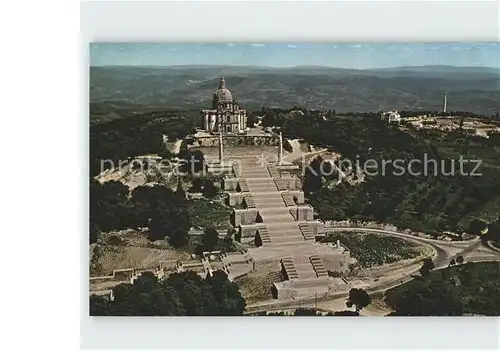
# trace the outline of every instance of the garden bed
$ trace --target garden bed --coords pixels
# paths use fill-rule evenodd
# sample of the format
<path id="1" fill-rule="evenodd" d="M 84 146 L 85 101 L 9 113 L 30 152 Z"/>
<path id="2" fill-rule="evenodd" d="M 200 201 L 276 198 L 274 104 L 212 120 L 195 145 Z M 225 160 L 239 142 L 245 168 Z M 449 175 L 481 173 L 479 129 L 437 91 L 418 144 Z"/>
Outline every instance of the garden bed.
<path id="1" fill-rule="evenodd" d="M 388 264 L 407 259 L 416 258 L 422 254 L 424 247 L 413 242 L 399 238 L 371 233 L 347 232 L 339 232 L 329 236 L 322 241 L 325 242 L 335 242 L 339 240 L 351 250 L 351 257 L 355 258 L 360 266 L 366 268 Z"/>

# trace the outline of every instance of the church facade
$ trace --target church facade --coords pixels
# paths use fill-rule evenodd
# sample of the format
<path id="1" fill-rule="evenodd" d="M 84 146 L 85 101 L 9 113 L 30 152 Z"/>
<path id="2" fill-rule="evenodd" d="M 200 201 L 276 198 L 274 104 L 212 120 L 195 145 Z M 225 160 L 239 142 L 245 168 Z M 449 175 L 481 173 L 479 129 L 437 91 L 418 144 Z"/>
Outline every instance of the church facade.
<path id="1" fill-rule="evenodd" d="M 202 119 L 203 129 L 208 132 L 225 133 L 238 133 L 245 130 L 247 122 L 246 110 L 240 108 L 239 104 L 226 86 L 224 78 L 221 78 L 218 89 L 214 92 L 212 103 L 212 109 L 206 110 L 202 110 Z"/>

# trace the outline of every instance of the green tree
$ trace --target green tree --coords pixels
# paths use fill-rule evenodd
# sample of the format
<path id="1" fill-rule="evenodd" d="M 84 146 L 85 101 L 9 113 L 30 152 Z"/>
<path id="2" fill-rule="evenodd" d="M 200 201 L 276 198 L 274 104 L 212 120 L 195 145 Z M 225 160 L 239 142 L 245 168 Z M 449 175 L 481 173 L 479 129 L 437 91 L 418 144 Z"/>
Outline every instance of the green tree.
<path id="1" fill-rule="evenodd" d="M 347 299 L 346 303 L 347 307 L 350 307 L 355 306 L 355 311 L 359 313 L 363 308 L 367 306 L 371 303 L 371 299 L 367 292 L 365 290 L 356 288 L 352 288 L 349 293 L 348 299 Z"/>
<path id="2" fill-rule="evenodd" d="M 215 248 L 218 242 L 219 233 L 218 232 L 214 227 L 209 227 L 204 230 L 204 234 L 202 238 L 202 244 L 201 246 L 202 252 L 213 251 L 214 251 Z"/>
<path id="3" fill-rule="evenodd" d="M 419 270 L 420 273 L 422 277 L 425 277 L 429 276 L 431 272 L 435 267 L 433 260 L 430 258 L 425 258 L 421 267 Z"/>
<path id="4" fill-rule="evenodd" d="M 245 302 L 236 284 L 228 281 L 226 273 L 219 271 L 214 272 L 213 276 L 203 280 L 193 271 L 179 273 L 174 273 L 164 280 L 159 280 L 149 272 L 144 273 L 135 280 L 133 284 L 120 284 L 113 289 L 114 300 L 108 302 L 101 297 L 91 296 L 90 301 L 90 307 L 91 315 L 130 316 L 172 316 L 191 315 L 195 316 L 212 315 L 243 315 L 245 307 Z"/>
<path id="5" fill-rule="evenodd" d="M 90 224 L 89 233 L 90 231 L 89 239 L 89 243 L 91 244 L 97 242 L 99 236 L 101 232 L 99 228 L 96 223 L 91 221 Z"/>
<path id="6" fill-rule="evenodd" d="M 303 191 L 307 194 L 316 192 L 320 190 L 322 186 L 322 166 L 324 163 L 322 157 L 317 157 L 319 158 L 315 158 L 305 170 L 303 186 Z"/>
<path id="7" fill-rule="evenodd" d="M 183 188 L 181 179 L 179 177 L 175 194 L 180 198 L 186 198 L 186 193 Z"/>
<path id="8" fill-rule="evenodd" d="M 316 310 L 312 309 L 303 308 L 299 308 L 295 310 L 294 315 L 295 316 L 317 316 L 317 314 Z"/>
<path id="9" fill-rule="evenodd" d="M 150 235 L 150 240 L 161 240 L 168 236 L 171 245 L 177 248 L 181 247 L 187 243 L 188 233 L 190 226 L 190 220 L 188 210 L 184 207 L 177 207 L 182 204 L 178 202 L 177 204 L 164 204 L 158 206 L 149 223 Z"/>
<path id="10" fill-rule="evenodd" d="M 215 185 L 213 181 L 210 179 L 204 179 L 203 184 L 203 192 L 202 190 L 203 196 L 205 196 L 207 198 L 211 198 L 215 197 L 218 193 L 218 189 Z"/>
<path id="11" fill-rule="evenodd" d="M 334 316 L 359 316 L 359 312 L 358 312 L 347 310 L 343 311 L 338 311 L 334 312 Z"/>
<path id="12" fill-rule="evenodd" d="M 477 235 L 477 236 L 481 235 L 484 230 L 488 227 L 488 225 L 485 221 L 478 219 L 473 219 L 470 223 L 470 224 L 467 230 L 468 233 L 473 235 Z"/>
<path id="13" fill-rule="evenodd" d="M 258 123 L 258 118 L 256 114 L 254 113 L 250 113 L 247 118 L 247 124 L 246 126 L 250 128 L 253 128 L 256 123 Z"/>
<path id="14" fill-rule="evenodd" d="M 104 297 L 96 295 L 91 295 L 89 298 L 89 315 L 92 316 L 106 316 L 108 313 L 108 302 Z"/>
<path id="15" fill-rule="evenodd" d="M 448 281 L 426 281 L 414 280 L 411 286 L 406 286 L 394 297 L 395 301 L 394 306 L 396 311 L 396 315 L 409 316 L 458 316 L 463 314 L 463 303 L 460 294 L 460 290 Z"/>
<path id="16" fill-rule="evenodd" d="M 267 110 L 262 120 L 262 126 L 265 127 L 271 127 L 276 126 L 278 121 L 276 116 L 275 112 L 271 110 Z"/>
<path id="17" fill-rule="evenodd" d="M 194 178 L 193 178 L 192 182 L 191 187 L 189 190 L 189 192 L 194 193 L 199 193 L 203 191 L 203 179 L 198 177 Z"/>

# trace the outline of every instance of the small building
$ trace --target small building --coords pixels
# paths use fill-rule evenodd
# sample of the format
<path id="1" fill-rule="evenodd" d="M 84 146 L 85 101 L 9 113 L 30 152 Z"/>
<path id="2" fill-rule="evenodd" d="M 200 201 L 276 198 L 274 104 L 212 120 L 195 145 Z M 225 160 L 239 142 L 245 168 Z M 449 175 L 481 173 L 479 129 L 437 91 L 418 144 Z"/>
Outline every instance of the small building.
<path id="1" fill-rule="evenodd" d="M 401 121 L 401 117 L 399 113 L 398 113 L 396 109 L 395 111 L 383 112 L 382 115 L 382 119 L 387 121 L 390 124 L 399 124 Z"/>

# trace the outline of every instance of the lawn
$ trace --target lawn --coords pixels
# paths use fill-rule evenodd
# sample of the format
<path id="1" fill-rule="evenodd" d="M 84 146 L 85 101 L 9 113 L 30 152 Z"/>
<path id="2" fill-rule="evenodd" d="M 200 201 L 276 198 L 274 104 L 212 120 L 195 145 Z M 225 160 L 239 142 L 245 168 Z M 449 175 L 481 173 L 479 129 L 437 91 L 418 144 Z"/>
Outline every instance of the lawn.
<path id="1" fill-rule="evenodd" d="M 232 209 L 216 201 L 203 199 L 198 199 L 189 201 L 188 208 L 191 219 L 191 225 L 194 227 L 204 228 L 208 227 L 225 228 L 230 228 L 230 217 Z"/>
<path id="2" fill-rule="evenodd" d="M 396 262 L 401 260 L 414 258 L 419 256 L 422 252 L 422 246 L 406 240 L 398 238 L 370 233 L 342 232 L 338 232 L 327 237 L 324 242 L 336 242 L 338 238 L 342 243 L 350 249 L 352 258 L 353 257 L 358 261 L 359 265 L 366 268 Z"/>

